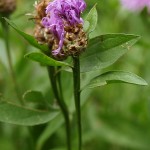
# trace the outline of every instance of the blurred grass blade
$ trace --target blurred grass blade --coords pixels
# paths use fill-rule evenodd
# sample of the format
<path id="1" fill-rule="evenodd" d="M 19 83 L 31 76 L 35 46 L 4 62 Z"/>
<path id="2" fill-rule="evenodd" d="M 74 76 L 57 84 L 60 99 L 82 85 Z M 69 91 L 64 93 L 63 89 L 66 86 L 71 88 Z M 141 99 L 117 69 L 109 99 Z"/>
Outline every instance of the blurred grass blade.
<path id="1" fill-rule="evenodd" d="M 53 120 L 58 114 L 60 112 L 52 110 L 50 111 L 45 111 L 30 109 L 16 105 L 12 103 L 4 102 L 6 101 L 1 101 L 0 104 L 0 121 L 3 122 L 18 125 L 28 126 L 32 126 L 46 123 Z"/>
<path id="2" fill-rule="evenodd" d="M 102 86 L 113 83 L 127 83 L 132 84 L 145 86 L 148 85 L 145 80 L 138 76 L 132 73 L 123 71 L 110 71 L 105 73 L 104 73 L 99 76 L 98 76 L 91 80 L 87 87 L 89 88 L 93 88 L 97 87 Z"/>
<path id="3" fill-rule="evenodd" d="M 95 29 L 97 25 L 98 16 L 96 8 L 96 6 L 95 4 L 88 14 L 84 21 L 84 30 L 85 32 L 90 33 L 95 30 Z"/>
<path id="4" fill-rule="evenodd" d="M 38 140 L 37 139 L 37 143 L 36 150 L 41 150 L 46 141 L 50 138 L 53 133 L 55 133 L 58 128 L 60 128 L 60 127 L 64 122 L 63 116 L 60 114 L 51 122 L 50 122 L 42 133 Z"/>
<path id="5" fill-rule="evenodd" d="M 113 64 L 114 63 L 130 49 L 132 45 L 136 43 L 139 39 L 139 36 L 134 35 L 122 34 L 105 34 L 107 35 L 102 35 L 94 38 L 90 40 L 87 48 L 85 52 L 81 57 L 81 72 L 85 72 L 97 70 L 100 70 L 109 66 Z"/>
<path id="6" fill-rule="evenodd" d="M 42 45 L 38 43 L 36 39 L 32 36 L 28 34 L 25 33 L 19 29 L 18 28 L 13 22 L 6 18 L 4 18 L 11 27 L 17 31 L 17 33 L 18 33 L 26 40 L 33 46 L 41 50 L 42 51 L 46 52 L 50 50 L 49 49 L 47 45 Z"/>
<path id="7" fill-rule="evenodd" d="M 52 149 L 48 149 L 51 150 L 66 150 L 66 148 L 54 148 Z"/>
<path id="8" fill-rule="evenodd" d="M 58 61 L 55 60 L 42 53 L 36 52 L 31 52 L 33 53 L 29 53 L 25 55 L 25 58 L 28 58 L 32 60 L 40 63 L 44 65 L 53 66 L 71 66 L 69 64 L 64 62 Z"/>
<path id="9" fill-rule="evenodd" d="M 103 140 L 107 141 L 108 142 L 122 146 L 124 146 L 128 149 L 144 150 L 148 150 L 150 146 L 149 138 L 150 140 L 149 130 L 150 129 L 145 126 L 141 126 L 138 122 L 137 120 L 132 119 L 132 120 L 128 118 L 121 114 L 112 114 L 110 111 L 110 114 L 106 113 L 101 113 L 101 117 L 100 115 L 101 121 L 100 121 L 95 122 L 98 124 L 94 125 L 92 121 L 93 131 L 94 132 L 96 137 L 103 138 Z"/>

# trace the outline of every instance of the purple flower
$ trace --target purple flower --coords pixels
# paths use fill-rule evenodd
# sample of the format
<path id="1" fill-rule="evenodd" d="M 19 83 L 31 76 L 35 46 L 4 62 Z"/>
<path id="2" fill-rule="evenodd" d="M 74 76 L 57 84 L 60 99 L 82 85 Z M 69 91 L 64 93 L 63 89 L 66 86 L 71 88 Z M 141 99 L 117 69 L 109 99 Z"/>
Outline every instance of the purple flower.
<path id="1" fill-rule="evenodd" d="M 58 49 L 57 49 L 53 51 L 53 55 L 61 54 L 60 53 L 61 49 L 63 45 L 64 37 L 65 33 L 64 26 L 74 26 L 78 24 L 83 23 L 83 19 L 81 17 L 81 13 L 85 10 L 86 6 L 86 2 L 85 4 L 84 0 L 54 0 L 54 1 L 49 3 L 46 9 L 46 12 L 47 16 L 42 19 L 42 23 L 44 27 L 50 29 L 51 31 L 54 35 L 59 41 L 59 45 Z"/>
<path id="2" fill-rule="evenodd" d="M 148 7 L 149 11 L 150 9 L 150 0 L 121 0 L 121 2 L 123 6 L 124 7 L 132 11 L 140 11 L 146 7 Z"/>

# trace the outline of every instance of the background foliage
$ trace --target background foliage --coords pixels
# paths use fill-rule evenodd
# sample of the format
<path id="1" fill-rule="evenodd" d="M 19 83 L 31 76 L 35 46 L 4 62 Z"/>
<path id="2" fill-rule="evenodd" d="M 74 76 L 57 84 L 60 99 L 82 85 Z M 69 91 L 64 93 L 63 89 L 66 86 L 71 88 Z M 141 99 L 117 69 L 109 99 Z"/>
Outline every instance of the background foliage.
<path id="1" fill-rule="evenodd" d="M 150 145 L 149 141 L 150 137 L 150 102 L 149 87 L 142 87 L 126 84 L 116 84 L 108 85 L 102 88 L 97 88 L 93 90 L 85 90 L 82 94 L 82 100 L 86 102 L 82 109 L 83 129 L 83 135 L 84 149 L 89 150 L 95 150 L 99 149 L 108 150 L 126 150 L 149 149 Z M 88 7 L 87 12 L 92 8 L 95 3 L 97 3 L 97 7 L 99 18 L 96 30 L 92 33 L 91 37 L 94 37 L 100 34 L 113 33 L 126 33 L 140 35 L 142 36 L 139 42 L 134 45 L 129 52 L 113 65 L 105 70 L 125 70 L 133 72 L 144 78 L 149 84 L 150 80 L 150 58 L 150 45 L 149 41 L 150 37 L 150 30 L 147 25 L 139 13 L 132 13 L 126 10 L 123 10 L 118 0 L 109 1 L 105 0 L 100 1 L 96 0 L 91 1 L 87 0 Z M 53 149 L 55 147 L 62 149 L 65 144 L 63 125 L 63 121 L 60 115 L 58 115 L 53 123 L 50 123 L 46 126 L 44 125 L 32 127 L 26 127 L 1 123 L 0 124 L 0 149 L 9 150 L 16 150 L 20 149 L 25 150 L 29 150 L 36 146 L 36 150 L 44 149 L 45 150 Z M 36 49 L 31 46 L 13 30 L 11 28 L 11 54 L 13 58 L 13 63 L 16 76 L 22 95 L 28 90 L 41 91 L 43 99 L 45 99 L 51 104 L 53 104 L 53 95 L 49 86 L 49 81 L 47 73 L 44 67 L 24 58 L 24 55 L 28 52 L 34 51 Z M 5 47 L 0 34 L 0 97 L 12 102 L 17 103 L 17 98 L 14 91 L 14 87 L 11 79 L 5 51 Z M 31 34 L 33 33 L 34 24 L 32 20 L 28 20 L 29 17 L 24 15 L 24 14 L 33 12 L 34 8 L 33 6 L 34 0 L 18 0 L 18 7 L 16 12 L 12 15 L 11 19 L 24 31 Z M 68 96 L 68 105 L 70 105 L 70 110 L 73 110 L 70 99 L 72 99 L 70 89 L 67 85 L 72 86 L 72 79 L 68 73 L 64 73 L 63 88 L 67 91 L 63 94 Z M 74 130 L 72 140 L 75 145 L 77 141 L 75 131 Z M 95 72 L 91 72 L 89 78 L 98 74 L 99 71 Z M 33 103 L 29 103 L 27 107 L 32 107 Z M 3 32 L 0 27 L 0 33 Z M 51 134 L 51 137 L 50 137 L 46 134 Z M 84 74 L 82 78 L 84 79 Z"/>

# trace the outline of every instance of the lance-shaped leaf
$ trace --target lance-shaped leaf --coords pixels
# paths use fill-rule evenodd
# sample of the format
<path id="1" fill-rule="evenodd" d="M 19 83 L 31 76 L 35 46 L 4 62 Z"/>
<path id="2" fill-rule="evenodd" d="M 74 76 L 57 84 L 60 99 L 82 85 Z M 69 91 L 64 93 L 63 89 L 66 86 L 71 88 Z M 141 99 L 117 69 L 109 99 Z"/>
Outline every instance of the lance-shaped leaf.
<path id="1" fill-rule="evenodd" d="M 27 54 L 26 53 L 25 58 L 28 58 L 32 60 L 40 63 L 44 65 L 53 66 L 71 66 L 69 64 L 64 62 L 55 60 L 42 53 L 36 52 L 32 52 Z"/>
<path id="2" fill-rule="evenodd" d="M 85 52 L 81 57 L 81 72 L 85 72 L 97 70 L 100 70 L 109 66 L 116 62 L 119 58 L 125 54 L 131 47 L 131 46 L 139 40 L 139 36 L 134 35 L 120 34 L 105 34 L 107 35 L 102 35 L 94 38 L 90 40 L 87 48 Z"/>
<path id="3" fill-rule="evenodd" d="M 127 83 L 132 84 L 145 86 L 148 85 L 145 80 L 138 76 L 132 73 L 123 71 L 111 71 L 104 73 L 96 77 L 90 81 L 90 83 L 84 88 L 93 88 L 106 85 L 106 84 L 117 83 Z"/>
<path id="4" fill-rule="evenodd" d="M 98 16 L 96 8 L 96 6 L 95 4 L 88 14 L 84 21 L 84 30 L 85 32 L 90 33 L 95 30 L 95 29 L 97 25 Z"/>
<path id="5" fill-rule="evenodd" d="M 43 146 L 45 143 L 54 132 L 59 128 L 61 127 L 64 122 L 64 118 L 63 118 L 62 114 L 60 114 L 51 122 L 50 122 L 42 133 L 38 140 L 37 139 L 36 150 L 41 150 Z"/>
<path id="6" fill-rule="evenodd" d="M 23 107 L 10 103 L 3 101 L 1 101 L 0 104 L 0 121 L 2 122 L 14 124 L 18 125 L 31 126 L 42 124 L 46 123 L 53 120 L 59 113 L 58 111 L 51 110 L 47 111 L 43 111 L 39 110 L 30 109 Z"/>
<path id="7" fill-rule="evenodd" d="M 47 45 L 42 45 L 38 43 L 36 39 L 32 36 L 28 34 L 25 33 L 19 29 L 18 28 L 13 22 L 6 18 L 4 18 L 11 27 L 17 31 L 17 33 L 18 33 L 26 40 L 33 46 L 41 50 L 42 51 L 46 52 L 50 50 L 49 49 Z"/>

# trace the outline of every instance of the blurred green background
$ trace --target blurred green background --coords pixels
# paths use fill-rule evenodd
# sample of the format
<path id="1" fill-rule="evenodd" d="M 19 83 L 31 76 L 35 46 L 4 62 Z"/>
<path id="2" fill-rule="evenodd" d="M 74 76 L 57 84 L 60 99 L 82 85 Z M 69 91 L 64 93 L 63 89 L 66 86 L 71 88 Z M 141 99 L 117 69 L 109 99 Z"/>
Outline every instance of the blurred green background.
<path id="1" fill-rule="evenodd" d="M 97 88 L 92 91 L 85 91 L 82 96 L 82 98 L 87 100 L 82 110 L 83 130 L 83 149 L 88 150 L 150 150 L 150 86 L 145 87 L 135 86 L 127 84 L 112 84 L 101 88 Z M 113 65 L 105 70 L 124 70 L 134 72 L 143 78 L 150 84 L 150 29 L 140 13 L 132 12 L 123 9 L 118 0 L 86 0 L 88 8 L 85 14 L 90 10 L 95 3 L 97 3 L 97 7 L 99 18 L 96 30 L 92 33 L 91 38 L 101 34 L 112 33 L 127 33 L 140 35 L 141 37 L 140 41 L 133 46 L 129 52 Z M 45 68 L 36 63 L 30 61 L 24 58 L 24 54 L 35 49 L 26 43 L 15 31 L 11 29 L 11 53 L 13 61 L 13 64 L 18 83 L 22 94 L 29 89 L 42 91 L 46 98 L 52 99 L 52 95 L 49 88 L 48 76 Z M 28 131 L 27 127 L 13 125 L 2 123 L 0 123 L 0 150 L 31 150 L 32 145 L 37 142 L 32 140 L 31 136 Z M 4 42 L 1 35 L 2 29 L 0 27 L 0 94 L 7 100 L 15 102 L 17 98 L 14 91 L 14 86 L 11 78 L 7 60 Z M 10 18 L 24 31 L 31 34 L 33 33 L 34 21 L 28 19 L 31 17 L 24 15 L 28 13 L 33 13 L 34 9 L 33 5 L 35 0 L 18 0 L 18 4 L 16 12 Z M 42 150 L 51 150 L 56 147 L 60 147 L 65 145 L 65 139 L 64 126 L 61 126 L 44 144 Z M 31 128 L 35 140 L 38 140 L 45 125 L 44 125 Z M 67 86 L 71 79 L 70 75 L 64 75 L 64 88 L 67 92 Z M 76 143 L 76 137 L 73 132 L 73 143 Z M 90 74 L 92 76 L 97 73 L 94 72 Z"/>

